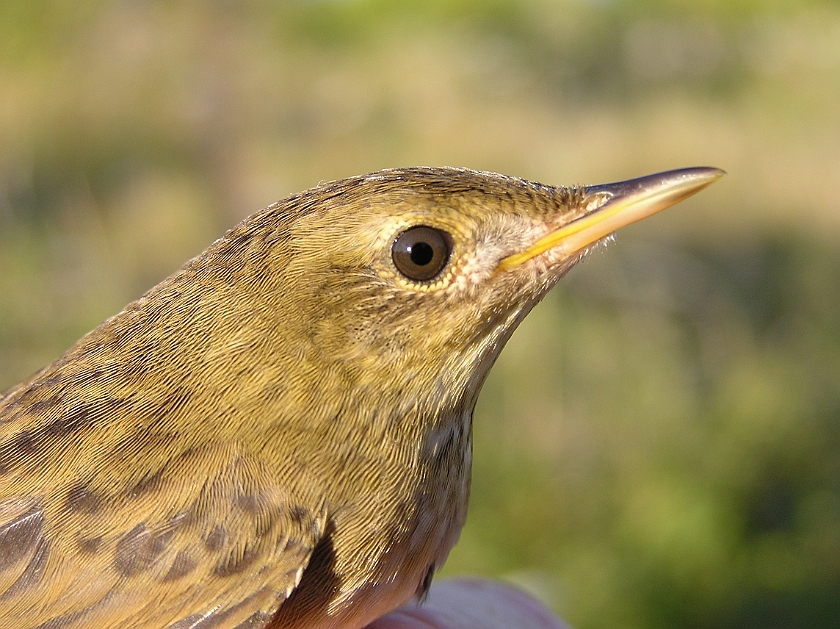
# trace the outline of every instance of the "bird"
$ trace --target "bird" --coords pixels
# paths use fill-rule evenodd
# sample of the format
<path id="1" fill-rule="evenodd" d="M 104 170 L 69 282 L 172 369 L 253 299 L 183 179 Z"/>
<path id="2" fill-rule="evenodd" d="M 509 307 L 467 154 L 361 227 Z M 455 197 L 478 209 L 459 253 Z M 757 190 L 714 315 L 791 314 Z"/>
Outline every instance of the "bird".
<path id="1" fill-rule="evenodd" d="M 78 341 L 57 360 L 0 396 L 0 629 L 338 629 L 357 629 L 427 591 L 465 523 L 470 488 L 472 413 L 486 375 L 515 328 L 567 271 L 620 227 L 664 209 L 716 181 L 724 171 L 707 167 L 676 170 L 611 184 L 563 187 L 465 168 L 419 167 L 389 169 L 320 185 L 276 203 L 242 221 L 186 265 Z"/>

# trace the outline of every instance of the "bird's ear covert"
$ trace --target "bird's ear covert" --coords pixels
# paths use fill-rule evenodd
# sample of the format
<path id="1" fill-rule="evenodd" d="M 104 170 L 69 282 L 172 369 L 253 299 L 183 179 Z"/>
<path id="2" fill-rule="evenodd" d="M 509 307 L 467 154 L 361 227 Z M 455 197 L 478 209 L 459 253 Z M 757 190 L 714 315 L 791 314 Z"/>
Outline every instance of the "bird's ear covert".
<path id="1" fill-rule="evenodd" d="M 402 232 L 394 241 L 391 252 L 393 262 L 400 273 L 410 280 L 420 282 L 432 280 L 439 275 L 446 266 L 450 257 L 452 246 L 452 238 L 448 233 L 428 226 L 414 226 Z"/>

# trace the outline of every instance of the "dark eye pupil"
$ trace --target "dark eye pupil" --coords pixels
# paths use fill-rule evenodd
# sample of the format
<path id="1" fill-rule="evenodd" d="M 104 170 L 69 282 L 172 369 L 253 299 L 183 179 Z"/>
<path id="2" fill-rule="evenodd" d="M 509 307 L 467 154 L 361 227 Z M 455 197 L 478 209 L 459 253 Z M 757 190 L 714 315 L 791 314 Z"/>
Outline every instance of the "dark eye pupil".
<path id="1" fill-rule="evenodd" d="M 412 262 L 419 266 L 424 266 L 429 264 L 433 260 L 434 252 L 432 246 L 425 242 L 419 242 L 410 247 L 410 257 Z"/>
<path id="2" fill-rule="evenodd" d="M 395 266 L 404 276 L 411 280 L 420 282 L 430 280 L 439 275 L 448 262 L 451 249 L 451 237 L 440 230 L 425 226 L 417 226 L 408 229 L 400 234 L 393 243 L 391 254 Z"/>

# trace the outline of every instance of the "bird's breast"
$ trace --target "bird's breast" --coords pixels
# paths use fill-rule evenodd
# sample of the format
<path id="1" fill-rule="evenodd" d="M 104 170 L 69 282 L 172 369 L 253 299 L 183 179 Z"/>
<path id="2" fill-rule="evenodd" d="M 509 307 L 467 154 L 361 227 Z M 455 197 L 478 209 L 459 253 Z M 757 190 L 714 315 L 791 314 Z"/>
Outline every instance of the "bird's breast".
<path id="1" fill-rule="evenodd" d="M 429 585 L 434 571 L 442 566 L 459 535 L 466 518 L 469 495 L 471 456 L 471 414 L 464 412 L 428 431 L 414 448 L 414 453 L 401 468 L 392 468 L 382 475 L 380 488 L 369 487 L 367 494 L 335 510 L 329 538 L 313 558 L 314 564 L 304 574 L 301 591 L 310 579 L 322 585 L 324 580 L 331 579 L 334 586 L 332 598 L 325 606 L 324 624 L 317 627 L 360 627 L 422 593 Z M 323 575 L 311 574 L 319 569 Z"/>

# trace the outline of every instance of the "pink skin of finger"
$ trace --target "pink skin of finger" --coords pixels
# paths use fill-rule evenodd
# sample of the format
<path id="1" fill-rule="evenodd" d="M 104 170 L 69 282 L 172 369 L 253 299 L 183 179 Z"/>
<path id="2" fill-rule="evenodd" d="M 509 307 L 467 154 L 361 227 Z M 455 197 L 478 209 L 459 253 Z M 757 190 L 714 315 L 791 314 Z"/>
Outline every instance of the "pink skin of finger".
<path id="1" fill-rule="evenodd" d="M 474 579 L 457 579 L 444 581 L 433 585 L 425 603 L 419 605 L 415 602 L 411 602 L 369 625 L 366 629 L 571 629 L 541 603 L 517 589 L 501 583 Z"/>

